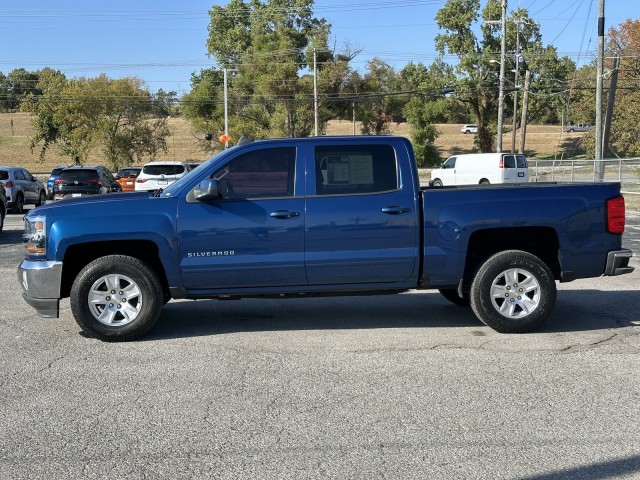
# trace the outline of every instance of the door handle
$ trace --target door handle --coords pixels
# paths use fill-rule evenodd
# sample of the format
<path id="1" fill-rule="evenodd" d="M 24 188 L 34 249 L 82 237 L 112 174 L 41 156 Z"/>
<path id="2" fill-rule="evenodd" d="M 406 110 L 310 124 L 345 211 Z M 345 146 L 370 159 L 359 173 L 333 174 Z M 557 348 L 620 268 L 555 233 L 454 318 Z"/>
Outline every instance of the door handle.
<path id="1" fill-rule="evenodd" d="M 298 212 L 286 210 L 279 210 L 273 212 L 269 214 L 270 217 L 275 218 L 282 219 L 286 219 L 299 216 L 301 214 Z"/>
<path id="2" fill-rule="evenodd" d="M 381 209 L 382 213 L 391 214 L 391 215 L 395 215 L 403 213 L 411 212 L 412 209 L 409 207 L 394 206 L 390 206 Z"/>

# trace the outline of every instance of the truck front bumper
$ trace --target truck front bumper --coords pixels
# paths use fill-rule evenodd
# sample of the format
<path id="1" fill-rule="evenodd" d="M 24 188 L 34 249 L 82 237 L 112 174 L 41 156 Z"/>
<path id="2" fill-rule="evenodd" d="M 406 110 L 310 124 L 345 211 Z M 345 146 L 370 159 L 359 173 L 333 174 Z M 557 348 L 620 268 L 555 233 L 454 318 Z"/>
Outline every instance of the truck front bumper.
<path id="1" fill-rule="evenodd" d="M 633 254 L 631 250 L 625 249 L 610 251 L 607 256 L 607 261 L 604 273 L 605 276 L 612 276 L 625 274 L 633 272 L 634 268 L 629 266 L 629 261 Z"/>
<path id="2" fill-rule="evenodd" d="M 62 273 L 62 262 L 56 261 L 30 261 L 24 260 L 19 266 L 17 270 L 17 276 L 23 290 L 23 297 L 26 302 L 35 309 L 39 316 L 47 318 L 58 318 L 59 314 L 59 304 Z"/>

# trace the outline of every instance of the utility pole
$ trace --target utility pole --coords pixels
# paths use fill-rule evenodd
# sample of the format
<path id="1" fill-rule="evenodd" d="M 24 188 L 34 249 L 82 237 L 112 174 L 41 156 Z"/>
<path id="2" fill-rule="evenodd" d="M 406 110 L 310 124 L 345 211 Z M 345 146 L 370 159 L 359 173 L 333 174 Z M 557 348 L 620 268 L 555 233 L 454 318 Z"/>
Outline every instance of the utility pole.
<path id="1" fill-rule="evenodd" d="M 595 137 L 595 173 L 596 179 L 600 181 L 604 179 L 604 164 L 601 162 L 603 153 L 602 143 L 603 135 L 602 106 L 604 66 L 604 40 L 605 20 L 604 16 L 605 0 L 599 0 L 598 35 L 598 43 L 596 89 L 596 114 Z"/>
<path id="2" fill-rule="evenodd" d="M 224 107 L 224 133 L 226 138 L 228 138 L 228 77 L 227 68 L 223 68 L 223 85 Z M 225 149 L 228 148 L 228 141 L 224 143 Z"/>
<path id="3" fill-rule="evenodd" d="M 319 136 L 319 131 L 318 108 L 318 96 L 317 73 L 317 50 L 314 46 L 313 53 L 313 58 L 314 66 L 313 64 L 314 74 L 314 113 L 315 133 L 315 137 Z"/>
<path id="4" fill-rule="evenodd" d="M 520 21 L 519 17 L 516 21 L 516 26 L 517 30 L 516 35 L 515 66 L 514 91 L 513 116 L 512 125 L 512 132 L 511 153 L 515 153 L 516 149 L 515 147 L 516 141 L 517 118 L 518 96 L 519 89 L 518 85 L 519 73 L 519 39 Z"/>
<path id="5" fill-rule="evenodd" d="M 606 113 L 604 123 L 604 128 L 602 144 L 603 148 L 603 157 L 609 153 L 609 143 L 611 124 L 614 108 L 618 77 L 620 58 L 618 55 L 614 60 L 613 70 L 610 83 Z"/>
<path id="6" fill-rule="evenodd" d="M 498 117 L 497 136 L 497 143 L 496 148 L 497 152 L 502 152 L 503 135 L 504 119 L 503 121 L 504 107 L 504 95 L 505 73 L 506 40 L 506 16 L 507 0 L 502 0 L 501 5 L 501 29 L 502 33 L 501 44 L 500 70 L 499 79 Z"/>
<path id="7" fill-rule="evenodd" d="M 526 136 L 526 132 L 528 112 L 529 95 L 530 83 L 530 72 L 531 71 L 527 70 L 525 76 L 523 103 L 521 122 L 521 132 L 520 145 L 518 151 L 520 154 L 524 153 L 525 144 Z"/>

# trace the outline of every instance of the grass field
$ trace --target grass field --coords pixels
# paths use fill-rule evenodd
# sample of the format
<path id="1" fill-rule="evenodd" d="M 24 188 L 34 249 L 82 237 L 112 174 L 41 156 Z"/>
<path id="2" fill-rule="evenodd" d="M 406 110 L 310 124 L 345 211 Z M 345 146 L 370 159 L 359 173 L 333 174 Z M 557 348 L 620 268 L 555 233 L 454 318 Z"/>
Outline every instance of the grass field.
<path id="1" fill-rule="evenodd" d="M 46 156 L 44 162 L 39 161 L 39 148 L 32 152 L 29 146 L 29 137 L 33 132 L 30 115 L 26 113 L 0 114 L 0 164 L 22 166 L 36 174 L 47 174 L 54 166 L 67 164 L 69 159 L 59 154 L 56 146 L 52 147 Z M 576 153 L 581 133 L 572 134 L 562 133 L 560 126 L 542 126 L 532 125 L 527 128 L 527 141 L 525 151 L 529 157 L 546 158 L 558 158 Z M 203 151 L 201 137 L 191 130 L 189 123 L 181 118 L 169 118 L 169 127 L 171 135 L 167 140 L 168 152 L 159 154 L 156 160 L 200 161 L 210 157 L 210 152 Z M 465 135 L 460 132 L 460 125 L 443 125 L 436 126 L 440 134 L 435 143 L 443 159 L 453 154 L 468 153 L 473 151 L 474 135 Z M 346 121 L 331 121 L 326 130 L 328 135 L 344 135 L 353 133 L 353 123 Z M 410 137 L 410 127 L 406 124 L 392 124 L 391 129 L 393 134 Z M 98 148 L 85 160 L 85 164 L 101 164 L 106 163 Z M 503 138 L 504 149 L 509 149 L 511 144 L 511 134 L 507 133 Z M 516 146 L 519 144 L 519 130 L 518 132 Z M 361 126 L 356 124 L 356 134 Z"/>

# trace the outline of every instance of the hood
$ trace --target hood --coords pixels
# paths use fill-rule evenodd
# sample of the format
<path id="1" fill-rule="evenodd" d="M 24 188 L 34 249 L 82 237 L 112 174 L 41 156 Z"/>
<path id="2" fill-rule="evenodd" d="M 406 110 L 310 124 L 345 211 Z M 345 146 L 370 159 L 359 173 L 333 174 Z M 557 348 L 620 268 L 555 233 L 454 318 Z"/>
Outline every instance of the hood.
<path id="1" fill-rule="evenodd" d="M 121 208 L 124 212 L 131 208 L 120 204 L 124 202 L 133 202 L 131 201 L 146 203 L 150 201 L 155 201 L 162 200 L 162 197 L 154 197 L 144 190 L 137 192 L 115 193 L 106 194 L 90 195 L 74 198 L 59 200 L 52 202 L 30 210 L 29 215 L 36 214 L 61 213 L 65 210 L 70 209 L 82 208 L 84 206 L 96 209 L 96 215 L 100 214 L 98 209 L 107 208 L 111 210 Z"/>

